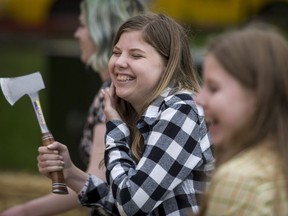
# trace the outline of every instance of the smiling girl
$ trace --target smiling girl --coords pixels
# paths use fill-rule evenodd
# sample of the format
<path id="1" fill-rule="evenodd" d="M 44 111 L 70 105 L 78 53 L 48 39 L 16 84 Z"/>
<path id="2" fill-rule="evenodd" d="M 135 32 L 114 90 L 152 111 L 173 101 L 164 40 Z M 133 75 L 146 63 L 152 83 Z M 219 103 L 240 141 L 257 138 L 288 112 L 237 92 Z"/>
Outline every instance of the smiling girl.
<path id="1" fill-rule="evenodd" d="M 107 184 L 95 176 L 90 176 L 82 172 L 72 164 L 66 146 L 56 142 L 47 147 L 39 147 L 38 165 L 40 173 L 47 175 L 52 171 L 63 169 L 67 185 L 79 193 L 80 200 L 83 205 L 96 206 L 102 206 L 107 214 L 116 215 L 186 215 L 190 212 L 198 212 L 199 202 L 199 195 L 205 190 L 208 176 L 213 168 L 214 159 L 212 155 L 211 146 L 205 121 L 201 111 L 195 104 L 194 98 L 199 86 L 197 76 L 193 65 L 188 41 L 184 29 L 177 23 L 165 15 L 157 14 L 147 14 L 133 17 L 126 21 L 119 29 L 116 35 L 113 46 L 113 52 L 109 62 L 109 71 L 112 82 L 111 88 L 104 91 L 106 124 L 105 159 Z"/>
<path id="2" fill-rule="evenodd" d="M 247 27 L 246 29 L 230 32 L 222 35 L 212 43 L 205 58 L 203 72 L 204 83 L 196 101 L 204 108 L 205 115 L 210 124 L 209 129 L 216 152 L 216 161 L 217 167 L 209 187 L 201 215 L 225 216 L 252 215 L 262 216 L 266 215 L 281 216 L 288 215 L 288 132 L 288 45 L 286 40 L 278 33 L 272 30 L 253 27 Z"/>

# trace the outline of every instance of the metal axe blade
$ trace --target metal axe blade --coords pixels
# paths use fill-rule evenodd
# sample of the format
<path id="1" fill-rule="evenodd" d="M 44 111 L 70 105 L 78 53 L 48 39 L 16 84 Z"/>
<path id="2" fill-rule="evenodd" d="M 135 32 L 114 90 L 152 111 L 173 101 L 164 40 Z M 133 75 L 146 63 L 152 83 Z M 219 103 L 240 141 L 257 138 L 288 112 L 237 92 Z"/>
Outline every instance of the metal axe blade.
<path id="1" fill-rule="evenodd" d="M 45 88 L 45 87 L 41 74 L 38 72 L 36 72 L 31 74 L 17 77 L 4 78 L 0 78 L 0 82 L 2 90 L 3 93 L 8 102 L 12 105 L 16 102 L 23 96 L 26 94 L 29 95 L 39 91 Z"/>

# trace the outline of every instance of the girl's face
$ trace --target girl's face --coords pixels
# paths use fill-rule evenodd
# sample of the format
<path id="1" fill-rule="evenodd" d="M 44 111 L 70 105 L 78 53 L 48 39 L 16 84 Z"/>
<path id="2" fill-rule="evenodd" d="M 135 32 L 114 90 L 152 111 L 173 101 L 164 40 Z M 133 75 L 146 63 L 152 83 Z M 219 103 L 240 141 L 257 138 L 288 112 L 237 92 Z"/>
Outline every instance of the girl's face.
<path id="1" fill-rule="evenodd" d="M 140 31 L 132 31 L 128 32 L 124 32 L 113 49 L 113 52 L 109 62 L 109 70 L 113 83 L 116 88 L 116 92 L 117 96 L 129 102 L 133 106 L 136 111 L 140 110 L 143 103 L 152 93 L 154 91 L 160 80 L 165 67 L 163 59 L 154 48 L 143 40 L 142 35 Z"/>
<path id="2" fill-rule="evenodd" d="M 91 56 L 95 53 L 96 49 L 94 44 L 91 38 L 90 33 L 87 26 L 83 15 L 80 15 L 79 18 L 79 25 L 74 34 L 74 37 L 78 39 L 81 52 L 81 60 L 82 62 L 87 64 Z"/>
<path id="3" fill-rule="evenodd" d="M 252 115 L 254 111 L 255 98 L 252 92 L 246 89 L 232 76 L 224 69 L 212 54 L 208 54 L 205 58 L 203 69 L 203 85 L 195 101 L 204 108 L 205 117 L 209 123 L 209 131 L 214 145 L 233 145 L 233 136 L 238 130 L 242 129 Z"/>

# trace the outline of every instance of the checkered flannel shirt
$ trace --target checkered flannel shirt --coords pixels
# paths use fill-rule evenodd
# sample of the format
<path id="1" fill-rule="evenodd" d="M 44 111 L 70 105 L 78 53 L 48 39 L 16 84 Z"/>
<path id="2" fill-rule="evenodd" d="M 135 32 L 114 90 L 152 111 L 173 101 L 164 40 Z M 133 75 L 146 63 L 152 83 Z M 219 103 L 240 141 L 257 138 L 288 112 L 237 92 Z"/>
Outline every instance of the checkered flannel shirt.
<path id="1" fill-rule="evenodd" d="M 210 175 L 213 168 L 214 159 L 212 155 L 211 145 L 203 115 L 196 106 L 191 93 L 187 92 L 182 92 L 172 93 L 171 89 L 167 88 L 158 99 L 151 104 L 136 125 L 144 137 L 144 150 L 140 160 L 137 164 L 132 158 L 130 146 L 131 142 L 129 129 L 124 122 L 117 120 L 107 122 L 106 147 L 105 160 L 107 171 L 107 184 L 94 176 L 90 176 L 82 190 L 79 194 L 79 198 L 82 205 L 105 209 L 107 215 L 174 215 L 187 215 L 190 211 L 198 212 L 199 196 L 204 190 L 207 184 L 207 176 Z"/>

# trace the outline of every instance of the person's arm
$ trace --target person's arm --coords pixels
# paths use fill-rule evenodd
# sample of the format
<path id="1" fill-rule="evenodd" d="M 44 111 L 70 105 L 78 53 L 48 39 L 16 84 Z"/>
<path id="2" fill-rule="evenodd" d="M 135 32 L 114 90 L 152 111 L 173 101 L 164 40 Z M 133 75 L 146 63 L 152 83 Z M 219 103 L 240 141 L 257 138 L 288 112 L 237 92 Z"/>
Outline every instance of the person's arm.
<path id="1" fill-rule="evenodd" d="M 16 215 L 21 216 L 29 216 L 31 215 L 36 216 L 51 215 L 63 212 L 75 207 L 80 206 L 80 204 L 77 198 L 77 194 L 72 190 L 68 188 L 69 190 L 69 194 L 67 195 L 60 195 L 54 194 L 52 193 L 42 197 L 37 198 L 20 205 L 15 206 L 4 211 L 4 212 L 0 213 L 1 216 L 12 216 Z M 48 159 L 51 157 L 55 159 L 56 158 L 60 156 L 54 153 L 58 153 L 56 152 L 53 153 L 55 154 L 51 154 L 51 150 L 49 150 L 45 147 L 39 147 L 44 150 L 39 151 L 43 153 L 48 152 L 50 152 Z M 61 146 L 58 144 L 54 146 Z M 53 168 L 50 170 L 53 171 Z M 58 169 L 59 171 L 59 166 Z"/>
<path id="2" fill-rule="evenodd" d="M 54 215 L 71 209 L 80 206 L 79 202 L 77 198 L 77 194 L 75 192 L 68 188 L 69 193 L 68 195 L 64 195 L 50 194 L 40 197 L 19 205 L 10 208 L 1 213 L 0 214 L 2 216 L 16 216 L 14 215 L 23 216 L 31 216 L 31 215 L 35 216 Z"/>
<path id="3" fill-rule="evenodd" d="M 59 195 L 51 193 L 46 195 L 16 206 L 10 208 L 1 213 L 0 212 L 0 216 L 12 216 L 16 215 L 21 216 L 27 216 L 31 215 L 35 216 L 52 215 L 58 214 L 72 209 L 81 206 L 78 199 L 78 195 L 72 189 L 68 188 L 70 194 L 66 195 Z M 95 175 L 105 181 L 105 169 L 101 167 L 97 166 L 103 159 L 105 147 L 104 142 L 104 136 L 106 129 L 106 125 L 103 123 L 99 123 L 94 127 L 94 131 L 93 144 L 91 148 L 90 158 L 87 173 Z M 37 211 L 34 210 L 37 209 Z"/>
<path id="4" fill-rule="evenodd" d="M 104 181 L 106 181 L 105 174 L 105 170 L 103 161 L 105 148 L 105 144 L 104 141 L 106 129 L 106 124 L 104 123 L 98 123 L 94 128 L 93 140 L 93 144 L 91 148 L 89 163 L 87 170 L 87 173 L 92 174 L 96 176 Z M 100 162 L 102 164 L 103 162 L 103 166 L 99 167 Z"/>

